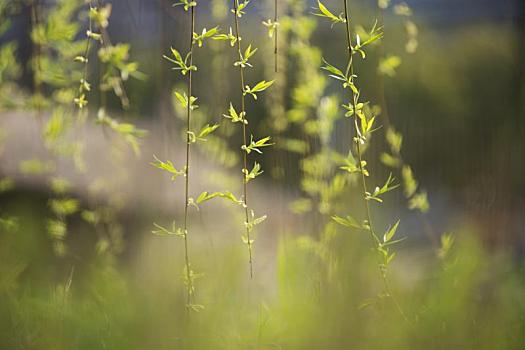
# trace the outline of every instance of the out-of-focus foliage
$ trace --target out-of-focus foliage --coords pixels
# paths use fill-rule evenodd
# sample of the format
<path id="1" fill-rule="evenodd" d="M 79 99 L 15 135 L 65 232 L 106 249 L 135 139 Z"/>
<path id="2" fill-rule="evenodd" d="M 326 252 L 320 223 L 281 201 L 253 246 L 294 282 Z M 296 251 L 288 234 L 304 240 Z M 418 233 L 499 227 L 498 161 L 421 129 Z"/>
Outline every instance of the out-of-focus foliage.
<path id="1" fill-rule="evenodd" d="M 499 88 L 504 77 L 514 76 L 510 35 L 505 28 L 475 26 L 446 39 L 436 38 L 405 2 L 381 0 L 371 8 L 350 1 L 351 17 L 345 16 L 341 0 L 307 2 L 300 0 L 257 2 L 211 0 L 211 21 L 206 15 L 206 3 L 184 0 L 162 9 L 160 38 L 152 37 L 136 45 L 111 41 L 110 27 L 119 39 L 150 33 L 141 19 L 128 21 L 139 28 L 125 33 L 111 25 L 125 2 L 57 0 L 0 2 L 0 38 L 12 28 L 11 14 L 27 9 L 30 57 L 23 63 L 23 47 L 13 40 L 0 45 L 0 111 L 23 110 L 40 134 L 44 156 L 16 159 L 15 176 L 0 176 L 0 348 L 13 349 L 271 349 L 521 349 L 525 343 L 523 262 L 504 248 L 487 249 L 473 228 L 457 226 L 438 237 L 431 224 L 443 229 L 442 216 L 459 223 L 463 217 L 458 198 L 474 192 L 474 199 L 494 191 L 496 199 L 476 201 L 475 207 L 486 205 L 490 211 L 506 200 L 500 189 L 519 193 L 519 171 L 501 175 L 520 154 L 520 125 L 513 89 Z M 192 146 L 192 162 L 181 163 L 162 149 L 152 163 L 174 181 L 166 196 L 186 192 L 184 228 L 179 208 L 141 205 L 137 198 L 113 189 L 134 170 L 126 164 L 125 152 L 133 152 L 147 169 L 151 156 L 140 159 L 141 143 L 147 132 L 124 118 L 153 104 L 165 139 L 176 150 Z M 112 176 L 75 188 L 78 179 L 90 178 L 84 155 L 87 147 L 97 147 L 78 133 L 88 120 L 100 125 L 100 133 L 113 141 L 110 148 Z M 225 198 L 230 214 L 207 219 L 209 200 Z M 429 178 L 444 186 L 442 192 L 455 197 L 443 206 L 433 201 L 441 195 L 428 188 Z M 45 191 L 30 190 L 17 180 L 44 179 Z M 5 127 L 0 128 L 0 154 L 6 139 L 18 137 Z M 146 59 L 158 43 L 169 55 Z M 250 281 L 247 255 L 253 255 L 256 273 Z M 261 224 L 260 245 L 254 245 L 253 228 Z M 433 246 L 418 239 L 422 231 L 429 231 Z M 497 226 L 490 237 L 500 237 L 506 228 Z M 486 177 L 498 186 L 481 186 Z M 275 5 L 280 19 L 259 20 L 272 17 Z M 478 135 L 478 143 L 459 142 Z M 257 208 L 272 212 L 268 215 L 254 214 Z M 194 192 L 201 184 L 214 189 Z M 380 13 L 375 24 L 369 13 Z M 186 84 L 193 77 L 193 93 Z M 188 314 L 187 306 L 201 312 Z M 190 249 L 183 247 L 191 235 Z"/>
<path id="2" fill-rule="evenodd" d="M 218 247 L 212 260 L 205 250 L 194 246 L 193 258 L 205 275 L 198 283 L 199 298 L 207 307 L 189 319 L 185 308 L 182 281 L 173 276 L 173 249 L 164 249 L 164 237 L 156 239 L 150 248 L 157 251 L 148 260 L 140 259 L 151 272 L 146 274 L 119 266 L 103 255 L 70 260 L 74 268 L 64 266 L 53 257 L 52 247 L 39 231 L 41 217 L 26 214 L 39 208 L 25 202 L 23 210 L 11 213 L 22 218 L 19 229 L 2 227 L 0 238 L 0 345 L 4 348 L 19 348 L 134 349 L 157 348 L 225 349 L 266 348 L 307 349 L 325 348 L 346 349 L 350 346 L 365 349 L 448 348 L 519 349 L 524 341 L 523 269 L 501 254 L 488 253 L 467 233 L 459 235 L 458 240 L 442 261 L 430 262 L 406 248 L 392 268 L 391 281 L 401 303 L 412 317 L 407 323 L 382 299 L 370 305 L 367 296 L 381 290 L 374 275 L 374 255 L 366 249 L 357 248 L 369 239 L 365 235 L 333 229 L 332 264 L 330 276 L 325 273 L 316 256 L 311 254 L 306 244 L 290 236 L 283 237 L 279 243 L 275 278 L 262 281 L 258 289 L 245 284 L 246 268 L 243 248 Z"/>

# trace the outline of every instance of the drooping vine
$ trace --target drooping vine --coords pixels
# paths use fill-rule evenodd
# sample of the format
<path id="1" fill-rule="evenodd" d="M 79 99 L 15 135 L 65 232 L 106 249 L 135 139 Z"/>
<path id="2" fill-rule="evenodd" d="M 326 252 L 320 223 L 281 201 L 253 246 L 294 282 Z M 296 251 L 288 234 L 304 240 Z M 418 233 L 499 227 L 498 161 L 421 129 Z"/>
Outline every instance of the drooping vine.
<path id="1" fill-rule="evenodd" d="M 378 297 L 387 297 L 391 299 L 403 318 L 407 319 L 403 310 L 391 290 L 388 277 L 388 267 L 396 255 L 391 248 L 403 239 L 394 239 L 399 224 L 399 220 L 386 230 L 382 238 L 378 234 L 372 216 L 371 203 L 382 203 L 384 194 L 391 191 L 399 186 L 395 182 L 394 178 L 390 175 L 382 186 L 378 186 L 371 192 L 366 178 L 370 175 L 364 155 L 364 150 L 368 144 L 372 133 L 377 130 L 376 121 L 376 113 L 368 106 L 370 102 L 362 101 L 362 93 L 357 84 L 358 75 L 355 66 L 354 56 L 359 56 L 365 60 L 367 47 L 383 37 L 382 29 L 376 22 L 363 40 L 358 34 L 353 34 L 351 29 L 349 12 L 347 0 L 342 0 L 344 11 L 338 15 L 333 14 L 324 4 L 318 1 L 318 9 L 317 16 L 329 19 L 334 24 L 340 23 L 345 25 L 346 33 L 346 46 L 348 54 L 346 70 L 341 70 L 325 61 L 325 65 L 321 67 L 328 72 L 330 77 L 340 81 L 344 89 L 350 96 L 350 101 L 343 106 L 347 111 L 345 116 L 351 118 L 354 129 L 353 145 L 350 149 L 345 165 L 341 168 L 351 174 L 356 174 L 360 177 L 361 195 L 365 213 L 365 218 L 361 223 L 349 215 L 345 217 L 333 216 L 334 221 L 349 228 L 358 229 L 368 232 L 372 245 L 378 256 L 380 275 L 383 282 L 383 292 Z"/>
<path id="2" fill-rule="evenodd" d="M 189 25 L 188 52 L 184 57 L 177 49 L 171 47 L 171 56 L 164 55 L 163 57 L 174 65 L 173 70 L 179 71 L 186 79 L 186 92 L 174 91 L 176 99 L 185 110 L 186 115 L 185 136 L 185 164 L 183 170 L 176 169 L 171 161 L 162 161 L 156 157 L 152 165 L 169 173 L 173 181 L 179 176 L 183 176 L 185 180 L 184 193 L 184 203 L 183 226 L 177 227 L 175 221 L 170 229 L 156 224 L 153 233 L 164 236 L 177 236 L 182 238 L 184 243 L 184 260 L 183 281 L 186 287 L 186 305 L 189 310 L 198 311 L 204 307 L 199 304 L 195 303 L 195 281 L 200 275 L 193 270 L 190 257 L 189 234 L 189 208 L 216 197 L 222 196 L 223 194 L 203 192 L 195 199 L 189 195 L 190 179 L 191 145 L 197 142 L 206 141 L 206 137 L 212 133 L 218 128 L 220 124 L 205 124 L 197 132 L 192 124 L 193 111 L 199 107 L 196 103 L 198 98 L 193 95 L 193 72 L 197 71 L 197 67 L 193 62 L 195 46 L 202 47 L 206 40 L 215 38 L 218 33 L 218 26 L 209 30 L 205 28 L 199 33 L 195 32 L 195 22 L 197 2 L 183 0 L 174 6 L 182 6 L 185 12 L 188 12 L 190 19 Z"/>
<path id="3" fill-rule="evenodd" d="M 194 43 L 193 36 L 195 25 L 195 9 L 198 4 L 194 1 L 189 2 L 185 0 L 177 5 L 183 5 L 184 11 L 189 12 L 190 19 L 189 26 L 189 47 L 187 55 L 183 59 L 179 52 L 172 47 L 171 50 L 173 57 L 164 56 L 164 58 L 175 64 L 175 70 L 180 70 L 182 75 L 187 75 L 187 92 L 183 96 L 177 92 L 177 96 L 186 109 L 186 138 L 185 165 L 183 170 L 176 170 L 170 160 L 165 162 L 155 158 L 153 165 L 172 174 L 172 181 L 178 176 L 183 175 L 185 179 L 184 202 L 184 215 L 182 228 L 177 228 L 174 221 L 171 230 L 155 224 L 157 228 L 153 233 L 164 235 L 175 235 L 183 238 L 184 246 L 184 261 L 183 280 L 186 286 L 186 304 L 189 309 L 197 310 L 200 307 L 194 303 L 193 298 L 195 289 L 194 282 L 196 275 L 191 266 L 190 255 L 188 240 L 188 208 L 190 204 L 189 190 L 190 178 L 189 179 L 191 136 L 191 112 L 196 107 L 195 103 L 196 99 L 192 94 L 192 76 L 197 67 L 193 65 L 193 55 Z"/>
<path id="4" fill-rule="evenodd" d="M 234 17 L 235 34 L 231 41 L 236 44 L 238 59 L 234 64 L 239 70 L 241 97 L 241 107 L 239 113 L 231 103 L 228 114 L 223 115 L 234 123 L 240 123 L 242 130 L 242 183 L 243 193 L 240 201 L 244 210 L 245 218 L 245 233 L 242 238 L 243 242 L 247 245 L 249 258 L 250 276 L 253 277 L 253 248 L 254 238 L 251 233 L 254 227 L 266 219 L 266 216 L 256 217 L 254 211 L 249 208 L 248 203 L 248 183 L 263 172 L 259 163 L 254 162 L 250 170 L 248 166 L 248 156 L 253 153 L 257 153 L 262 154 L 262 148 L 267 147 L 272 145 L 270 136 L 259 139 L 255 139 L 252 134 L 248 142 L 248 121 L 246 109 L 246 96 L 250 96 L 257 101 L 257 95 L 264 91 L 272 85 L 274 81 L 267 81 L 263 80 L 253 86 L 246 84 L 245 77 L 245 69 L 251 67 L 250 58 L 256 53 L 257 49 L 252 49 L 252 45 L 248 45 L 243 51 L 241 40 L 240 27 L 240 19 L 245 13 L 245 8 L 249 4 L 249 0 L 245 1 L 241 3 L 237 0 L 233 0 L 233 8 L 231 11 Z"/>

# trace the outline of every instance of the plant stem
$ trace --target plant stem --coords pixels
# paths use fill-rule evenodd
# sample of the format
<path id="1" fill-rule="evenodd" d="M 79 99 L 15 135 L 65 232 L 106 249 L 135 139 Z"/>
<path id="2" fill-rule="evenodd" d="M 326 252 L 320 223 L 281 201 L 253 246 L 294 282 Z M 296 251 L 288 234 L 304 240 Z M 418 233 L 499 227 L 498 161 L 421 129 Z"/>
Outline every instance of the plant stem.
<path id="1" fill-rule="evenodd" d="M 246 235 L 249 254 L 250 278 L 253 278 L 252 246 L 249 227 L 250 221 L 247 200 L 247 183 L 244 172 L 242 176 L 243 186 L 243 205 L 245 212 Z M 239 22 L 237 14 L 238 4 L 238 0 L 233 0 L 234 8 L 235 28 L 235 32 L 239 59 L 242 60 L 242 54 L 239 29 Z M 245 106 L 244 85 L 245 87 L 244 78 L 244 67 L 239 64 L 240 74 L 241 96 L 241 112 L 246 118 Z M 243 140 L 243 144 L 247 146 L 247 131 L 246 124 L 242 122 Z M 243 169 L 248 169 L 247 153 L 242 149 L 243 157 Z"/>
<path id="2" fill-rule="evenodd" d="M 279 72 L 278 71 L 278 28 L 276 25 L 274 35 L 274 59 L 275 73 Z M 274 0 L 274 23 L 278 23 L 278 0 Z"/>
<path id="3" fill-rule="evenodd" d="M 187 90 L 188 98 L 186 128 L 186 148 L 185 183 L 185 196 L 184 219 L 184 238 L 185 260 L 187 284 L 187 306 L 191 305 L 191 300 L 193 289 L 193 284 L 191 274 L 188 243 L 188 229 L 187 231 L 188 223 L 189 191 L 189 179 L 190 157 L 190 148 L 191 140 L 190 135 L 191 107 L 192 85 L 192 70 L 189 70 L 188 75 Z M 195 27 L 195 16 L 194 5 L 191 8 L 191 28 L 189 38 L 190 55 L 189 58 L 191 67 L 193 64 L 193 49 L 194 45 L 193 40 L 193 35 Z"/>
<path id="4" fill-rule="evenodd" d="M 348 63 L 347 68 L 350 72 L 350 79 L 353 84 L 354 78 L 354 70 L 353 59 L 352 46 L 351 31 L 349 21 L 348 11 L 347 0 L 343 0 L 344 6 L 344 14 L 346 22 L 347 43 L 348 49 Z M 362 154 L 359 140 L 356 144 L 356 151 L 357 151 L 359 167 L 361 175 L 361 181 L 363 193 L 364 197 L 368 191 L 367 186 L 366 179 L 362 163 Z M 372 240 L 376 244 L 380 242 L 378 237 L 375 232 L 372 223 L 370 206 L 368 200 L 364 199 L 365 205 L 367 221 Z M 352 97 L 352 105 L 355 112 L 358 101 L 358 95 L 352 91 L 351 93 Z M 357 131 L 358 127 L 357 122 L 357 118 L 354 118 L 355 127 L 356 131 L 356 136 L 358 136 Z"/>
<path id="5" fill-rule="evenodd" d="M 361 181 L 366 214 L 367 224 L 371 239 L 375 248 L 379 248 L 381 243 L 379 238 L 374 229 L 369 201 L 366 197 L 366 193 L 368 192 L 365 174 L 363 166 L 363 159 L 358 132 L 357 115 L 355 115 L 354 120 L 356 136 L 356 151 L 357 151 L 359 167 L 361 175 Z M 349 20 L 347 0 L 343 0 L 344 8 L 344 15 L 346 27 L 348 52 L 349 58 L 347 70 L 350 70 L 350 77 L 352 84 L 354 79 L 354 71 L 352 45 L 351 32 Z M 379 268 L 385 291 L 387 296 L 391 298 L 403 319 L 408 322 L 408 319 L 405 314 L 399 303 L 391 291 L 391 290 L 386 272 L 386 267 L 379 266 Z M 352 97 L 353 110 L 356 111 L 359 97 L 358 94 L 351 91 Z"/>

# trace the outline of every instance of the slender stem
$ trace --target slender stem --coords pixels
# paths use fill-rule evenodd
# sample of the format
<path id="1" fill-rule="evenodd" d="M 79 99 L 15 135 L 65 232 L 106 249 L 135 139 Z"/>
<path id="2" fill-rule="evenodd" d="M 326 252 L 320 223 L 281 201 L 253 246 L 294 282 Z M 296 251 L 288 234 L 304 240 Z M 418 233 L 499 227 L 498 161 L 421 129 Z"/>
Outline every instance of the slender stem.
<path id="1" fill-rule="evenodd" d="M 247 182 L 243 171 L 242 179 L 243 183 L 243 205 L 245 212 L 246 235 L 249 254 L 250 276 L 252 279 L 253 277 L 252 246 L 249 227 L 250 222 L 247 198 Z M 235 28 L 235 32 L 239 59 L 242 59 L 242 53 L 240 40 L 239 23 L 237 14 L 238 4 L 238 0 L 233 0 L 234 8 Z M 240 70 L 241 100 L 241 112 L 246 119 L 244 88 L 245 85 L 244 80 L 244 67 L 239 64 Z M 247 146 L 247 130 L 246 125 L 243 121 L 242 125 L 243 137 L 243 144 Z M 243 169 L 248 169 L 247 153 L 242 149 L 243 159 Z"/>
<path id="2" fill-rule="evenodd" d="M 275 73 L 279 72 L 278 71 L 278 28 L 276 24 L 274 35 L 274 63 Z M 274 0 L 274 23 L 277 24 L 278 20 L 278 0 Z"/>
<path id="3" fill-rule="evenodd" d="M 185 259 L 187 286 L 187 306 L 191 305 L 191 300 L 193 289 L 190 264 L 188 242 L 188 218 L 189 196 L 189 180 L 190 158 L 190 148 L 191 140 L 190 135 L 191 107 L 192 85 L 192 70 L 189 70 L 188 75 L 187 89 L 188 101 L 187 105 L 186 136 L 186 154 L 185 177 L 185 195 L 184 218 L 184 237 Z M 190 61 L 189 66 L 193 66 L 193 49 L 194 45 L 193 40 L 193 35 L 195 27 L 195 16 L 194 5 L 191 9 L 191 28 L 189 38 L 190 55 L 189 57 Z"/>
<path id="4" fill-rule="evenodd" d="M 347 1 L 343 0 L 344 6 L 344 14 L 346 22 L 347 43 L 348 53 L 348 69 L 350 72 L 350 79 L 352 83 L 354 79 L 354 70 L 353 59 L 352 46 L 351 31 L 349 21 Z M 362 154 L 360 146 L 360 142 L 356 142 L 356 147 L 358 158 L 359 167 L 361 175 L 361 181 L 363 193 L 363 197 L 368 192 L 367 187 L 366 179 L 362 163 Z M 379 239 L 374 230 L 371 217 L 371 213 L 370 206 L 368 200 L 364 199 L 368 226 L 371 237 L 376 245 Z M 353 110 L 356 111 L 357 107 L 359 95 L 351 91 Z M 356 118 L 354 118 L 355 123 L 356 135 L 357 137 L 357 129 L 358 127 Z"/>
<path id="5" fill-rule="evenodd" d="M 369 202 L 366 198 L 367 186 L 363 165 L 363 158 L 360 144 L 360 140 L 356 140 L 356 151 L 357 151 L 359 167 L 361 175 L 361 181 L 368 228 L 369 233 L 375 247 L 378 249 L 381 242 L 378 236 L 374 230 Z M 346 24 L 347 42 L 349 59 L 347 71 L 349 69 L 351 82 L 354 80 L 354 73 L 353 58 L 351 32 L 349 21 L 347 0 L 343 0 L 344 6 L 344 15 Z M 380 266 L 380 272 L 384 286 L 384 289 L 388 297 L 390 297 L 394 303 L 401 316 L 408 322 L 408 319 L 405 314 L 399 303 L 393 294 L 391 290 L 386 272 L 386 270 Z M 351 91 L 352 97 L 353 110 L 356 111 L 359 97 L 358 94 Z M 356 139 L 358 136 L 358 125 L 356 116 L 354 116 Z"/>

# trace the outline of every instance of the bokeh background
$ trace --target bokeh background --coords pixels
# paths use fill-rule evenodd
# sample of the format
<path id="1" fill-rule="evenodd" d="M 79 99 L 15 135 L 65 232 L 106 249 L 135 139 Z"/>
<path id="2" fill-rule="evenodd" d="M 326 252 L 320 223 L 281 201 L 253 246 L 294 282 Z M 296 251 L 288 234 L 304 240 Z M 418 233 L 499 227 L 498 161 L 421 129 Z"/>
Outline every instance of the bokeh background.
<path id="1" fill-rule="evenodd" d="M 246 247 L 242 244 L 243 212 L 232 203 L 210 202 L 190 211 L 190 249 L 193 267 L 204 275 L 196 281 L 196 298 L 205 308 L 188 316 L 183 281 L 184 252 L 181 239 L 153 235 L 153 223 L 182 222 L 185 185 L 152 166 L 153 154 L 182 168 L 184 161 L 185 111 L 178 106 L 173 91 L 185 89 L 185 80 L 163 57 L 171 47 L 187 52 L 189 15 L 166 0 L 136 0 L 94 1 L 100 8 L 112 3 L 106 42 L 129 44 L 128 57 L 116 63 L 98 61 L 95 44 L 88 58 L 88 80 L 92 86 L 87 105 L 80 113 L 73 103 L 83 66 L 72 59 L 85 45 L 87 3 L 66 0 L 0 1 L 0 348 L 11 349 L 340 349 L 521 349 L 525 344 L 525 284 L 523 262 L 525 243 L 525 170 L 525 4 L 521 1 L 415 0 L 404 2 L 391 1 L 387 9 L 379 10 L 376 1 L 350 0 L 351 22 L 358 34 L 370 28 L 376 19 L 384 25 L 384 40 L 368 49 L 366 59 L 357 62 L 363 98 L 378 110 L 381 127 L 374 135 L 366 152 L 371 183 L 380 183 L 391 173 L 403 183 L 401 171 L 384 165 L 384 153 L 390 151 L 386 133 L 392 127 L 403 135 L 402 157 L 418 182 L 419 207 L 403 187 L 389 194 L 382 206 L 375 206 L 372 214 L 381 228 L 401 219 L 398 234 L 405 238 L 390 269 L 392 289 L 404 311 L 405 318 L 383 293 L 374 254 L 366 235 L 335 225 L 330 215 L 363 215 L 356 179 L 337 174 L 354 132 L 340 105 L 347 100 L 339 87 L 321 71 L 322 58 L 341 68 L 346 64 L 345 29 L 314 16 L 314 1 L 279 0 L 278 71 L 274 72 L 274 42 L 261 22 L 273 17 L 274 1 L 252 0 L 241 20 L 242 42 L 259 48 L 248 71 L 249 82 L 276 79 L 273 87 L 247 106 L 251 132 L 258 137 L 271 135 L 276 145 L 255 157 L 265 171 L 250 187 L 251 206 L 260 215 L 269 215 L 256 232 L 254 278 L 250 279 Z M 220 123 L 221 127 L 204 143 L 193 148 L 190 192 L 194 198 L 204 190 L 241 192 L 240 132 L 222 117 L 231 102 L 238 105 L 240 97 L 235 51 L 225 42 L 211 41 L 195 51 L 194 91 L 200 108 L 195 111 L 193 124 Z M 229 1 L 201 0 L 197 6 L 196 31 L 218 25 L 225 34 L 233 24 Z M 339 14 L 340 1 L 327 0 L 325 4 Z M 101 107 L 114 123 L 100 120 Z M 134 61 L 139 66 L 120 66 Z"/>

